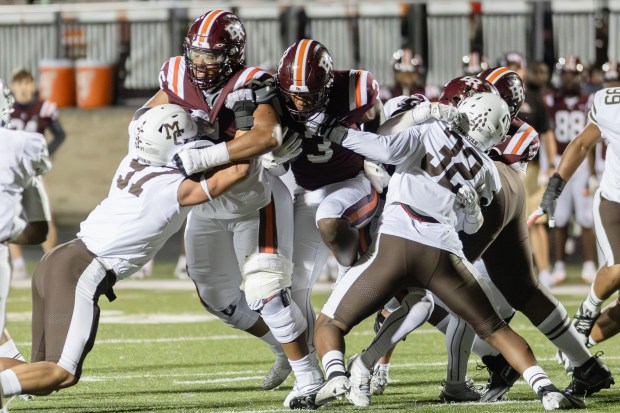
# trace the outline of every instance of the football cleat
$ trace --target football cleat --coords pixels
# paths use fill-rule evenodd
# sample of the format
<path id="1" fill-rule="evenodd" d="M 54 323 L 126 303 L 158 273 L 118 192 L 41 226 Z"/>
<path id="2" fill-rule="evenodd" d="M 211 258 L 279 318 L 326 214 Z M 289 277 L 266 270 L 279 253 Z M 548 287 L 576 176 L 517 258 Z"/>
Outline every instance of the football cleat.
<path id="1" fill-rule="evenodd" d="M 320 406 L 332 401 L 343 397 L 349 392 L 350 388 L 350 384 L 348 376 L 340 375 L 332 378 L 326 381 L 322 387 L 317 393 L 315 397 L 315 405 Z"/>
<path id="2" fill-rule="evenodd" d="M 365 407 L 370 405 L 370 401 L 371 393 L 370 389 L 371 375 L 371 370 L 366 367 L 362 362 L 359 355 L 353 355 L 349 361 L 348 366 L 348 370 L 350 374 L 349 380 L 350 384 L 350 392 L 346 395 L 348 400 L 356 406 L 361 407 Z"/>
<path id="3" fill-rule="evenodd" d="M 600 359 L 597 354 L 580 367 L 574 367 L 573 372 L 572 381 L 565 390 L 566 393 L 576 396 L 588 396 L 597 392 L 603 389 L 610 388 L 615 382 L 611 372 Z"/>
<path id="4" fill-rule="evenodd" d="M 478 386 L 474 384 L 473 380 L 466 378 L 466 380 L 461 383 L 451 384 L 444 382 L 439 396 L 440 401 L 447 403 L 454 402 L 470 402 L 479 401 L 481 398 L 483 390 L 482 386 Z"/>
<path id="5" fill-rule="evenodd" d="M 301 387 L 300 388 L 297 381 L 296 381 L 291 391 L 287 396 L 283 404 L 293 410 L 317 410 L 320 406 L 316 404 L 315 400 L 317 393 L 324 383 L 322 379 L 319 382 Z"/>
<path id="6" fill-rule="evenodd" d="M 384 393 L 386 387 L 390 380 L 388 375 L 388 371 L 382 368 L 378 365 L 373 369 L 370 385 L 370 390 L 372 395 L 380 395 Z"/>
<path id="7" fill-rule="evenodd" d="M 579 398 L 558 390 L 554 385 L 552 384 L 542 387 L 538 390 L 538 396 L 542 403 L 545 410 L 557 410 L 580 409 L 585 408 L 585 402 Z"/>
<path id="8" fill-rule="evenodd" d="M 270 390 L 275 388 L 281 385 L 291 373 L 292 369 L 285 354 L 283 353 L 276 356 L 274 363 L 263 380 L 261 387 L 265 390 Z"/>
<path id="9" fill-rule="evenodd" d="M 485 364 L 489 372 L 489 377 L 487 385 L 480 400 L 483 402 L 495 402 L 501 400 L 503 397 L 520 377 L 519 373 L 513 369 L 501 354 L 494 356 L 487 355 L 482 357 L 482 360 Z"/>

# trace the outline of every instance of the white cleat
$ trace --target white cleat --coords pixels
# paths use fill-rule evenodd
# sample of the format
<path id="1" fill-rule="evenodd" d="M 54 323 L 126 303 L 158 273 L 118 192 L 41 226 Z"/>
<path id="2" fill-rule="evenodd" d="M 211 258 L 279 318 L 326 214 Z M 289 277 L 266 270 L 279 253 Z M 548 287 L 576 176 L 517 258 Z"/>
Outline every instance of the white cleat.
<path id="1" fill-rule="evenodd" d="M 341 398 L 347 394 L 350 389 L 350 385 L 349 378 L 345 376 L 337 376 L 324 383 L 323 387 L 317 392 L 315 399 L 315 404 L 319 407 L 327 403 L 337 399 Z"/>
<path id="2" fill-rule="evenodd" d="M 554 410 L 582 409 L 585 408 L 585 402 L 581 399 L 561 391 L 556 388 L 552 385 L 548 385 L 539 389 L 538 394 L 544 408 L 549 411 Z"/>
<path id="3" fill-rule="evenodd" d="M 276 355 L 274 363 L 263 380 L 261 387 L 265 390 L 270 390 L 276 388 L 282 384 L 292 372 L 292 369 L 286 356 L 284 353 Z"/>
<path id="4" fill-rule="evenodd" d="M 320 407 L 315 404 L 315 399 L 318 392 L 322 387 L 324 383 L 323 375 L 320 369 L 318 367 L 314 370 L 302 373 L 296 381 L 291 391 L 284 400 L 284 406 L 294 410 L 314 410 Z M 303 385 L 299 383 L 308 383 Z"/>
<path id="5" fill-rule="evenodd" d="M 370 398 L 371 396 L 370 385 L 372 373 L 362 362 L 359 355 L 354 355 L 349 361 L 348 369 L 350 373 L 349 381 L 350 383 L 350 390 L 346 398 L 357 407 L 364 407 L 369 406 L 371 401 Z"/>
<path id="6" fill-rule="evenodd" d="M 377 366 L 373 369 L 370 385 L 370 390 L 372 395 L 382 395 L 390 380 L 388 375 L 388 371 Z"/>

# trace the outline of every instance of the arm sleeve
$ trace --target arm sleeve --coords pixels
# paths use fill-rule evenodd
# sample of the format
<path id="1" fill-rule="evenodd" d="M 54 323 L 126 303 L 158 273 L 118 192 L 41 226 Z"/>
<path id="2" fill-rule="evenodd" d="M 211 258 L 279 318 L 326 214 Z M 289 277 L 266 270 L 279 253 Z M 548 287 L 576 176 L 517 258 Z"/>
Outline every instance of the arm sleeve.
<path id="1" fill-rule="evenodd" d="M 417 149 L 420 144 L 420 139 L 421 134 L 417 128 L 412 127 L 393 135 L 386 136 L 372 133 L 350 130 L 347 136 L 342 143 L 342 146 L 371 159 L 381 162 L 395 165 L 401 163 Z"/>
<path id="2" fill-rule="evenodd" d="M 51 123 L 49 127 L 52 133 L 53 137 L 52 141 L 51 141 L 48 146 L 49 156 L 53 155 L 60 145 L 65 141 L 66 135 L 60 123 L 56 118 Z"/>

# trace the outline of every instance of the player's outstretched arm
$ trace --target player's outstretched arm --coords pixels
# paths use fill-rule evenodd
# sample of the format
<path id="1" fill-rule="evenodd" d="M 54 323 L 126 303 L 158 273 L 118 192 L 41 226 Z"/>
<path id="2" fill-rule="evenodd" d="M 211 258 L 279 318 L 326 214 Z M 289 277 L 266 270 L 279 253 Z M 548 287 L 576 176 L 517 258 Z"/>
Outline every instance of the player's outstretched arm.
<path id="1" fill-rule="evenodd" d="M 249 162 L 241 162 L 220 168 L 216 172 L 202 175 L 199 180 L 188 178 L 183 181 L 178 190 L 178 201 L 181 206 L 191 206 L 200 204 L 212 200 L 232 187 L 232 186 L 246 178 L 249 170 Z"/>

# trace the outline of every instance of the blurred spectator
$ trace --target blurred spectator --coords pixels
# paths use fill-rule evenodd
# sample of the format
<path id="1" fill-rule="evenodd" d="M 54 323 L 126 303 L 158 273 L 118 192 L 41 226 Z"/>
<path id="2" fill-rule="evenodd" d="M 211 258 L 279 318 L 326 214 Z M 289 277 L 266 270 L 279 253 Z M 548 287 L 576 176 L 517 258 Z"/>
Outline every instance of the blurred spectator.
<path id="1" fill-rule="evenodd" d="M 582 87 L 584 93 L 589 94 L 593 94 L 597 91 L 603 88 L 603 68 L 593 65 L 587 72 L 587 78 Z"/>
<path id="2" fill-rule="evenodd" d="M 421 94 L 432 100 L 436 100 L 439 95 L 439 88 L 435 86 L 425 86 L 425 80 L 426 68 L 423 60 L 421 56 L 412 52 L 410 48 L 403 48 L 396 51 L 393 55 L 394 60 L 393 64 L 394 78 L 394 84 L 388 88 L 381 88 L 380 95 L 381 100 L 385 102 L 393 97 L 404 95 Z"/>
<path id="3" fill-rule="evenodd" d="M 550 130 L 550 122 L 543 96 L 549 77 L 549 71 L 547 65 L 542 62 L 533 62 L 525 73 L 525 100 L 519 113 L 519 117 L 534 127 L 539 134 L 541 144 L 541 148 L 537 156 L 527 165 L 525 184 L 527 195 L 527 214 L 534 212 L 540 203 L 548 179 L 553 173 L 555 169 L 555 163 L 556 145 Z M 531 238 L 535 261 L 538 271 L 539 280 L 544 285 L 548 286 L 552 284 L 549 251 L 549 240 L 546 226 L 547 220 L 546 214 L 538 220 L 530 229 Z M 524 59 L 520 64 L 515 61 L 508 63 L 512 70 L 524 72 Z M 540 156 L 545 156 L 544 169 L 541 167 Z M 514 68 L 518 66 L 519 71 Z"/>
<path id="4" fill-rule="evenodd" d="M 482 71 L 490 67 L 487 60 L 485 57 L 481 57 L 478 52 L 473 52 L 468 55 L 463 56 L 462 60 L 463 66 L 463 75 L 475 76 Z"/>
<path id="5" fill-rule="evenodd" d="M 58 110 L 55 103 L 39 99 L 36 93 L 34 77 L 31 72 L 23 68 L 18 68 L 13 71 L 11 79 L 11 89 L 15 99 L 14 109 L 11 114 L 10 127 L 14 129 L 40 133 L 45 134 L 46 129 L 51 132 L 52 140 L 47 144 L 50 156 L 54 154 L 65 139 L 65 133 L 58 119 Z M 26 269 L 21 247 L 11 243 L 10 250 L 13 268 L 13 279 L 27 279 L 28 275 Z M 54 224 L 49 221 L 49 231 L 47 239 L 42 245 L 43 251 L 47 252 L 57 244 L 57 232 Z"/>
<path id="6" fill-rule="evenodd" d="M 581 277 L 584 282 L 589 283 L 593 281 L 597 270 L 594 261 L 596 253 L 596 246 L 593 228 L 593 194 L 589 188 L 590 179 L 596 176 L 594 169 L 594 151 L 592 151 L 590 162 L 584 162 L 567 183 L 562 195 L 558 198 L 555 214 L 554 245 L 556 262 L 554 266 L 552 275 L 554 284 L 560 283 L 566 279 L 565 257 L 565 249 L 568 236 L 568 227 L 570 219 L 574 216 L 574 220 L 581 228 L 581 236 L 583 263 Z M 557 145 L 556 166 L 565 148 L 586 126 L 589 107 L 589 95 L 582 92 L 582 76 L 584 68 L 579 58 L 574 55 L 559 59 L 556 68 L 560 74 L 560 83 L 557 91 L 546 98 L 551 118 L 552 131 Z"/>

